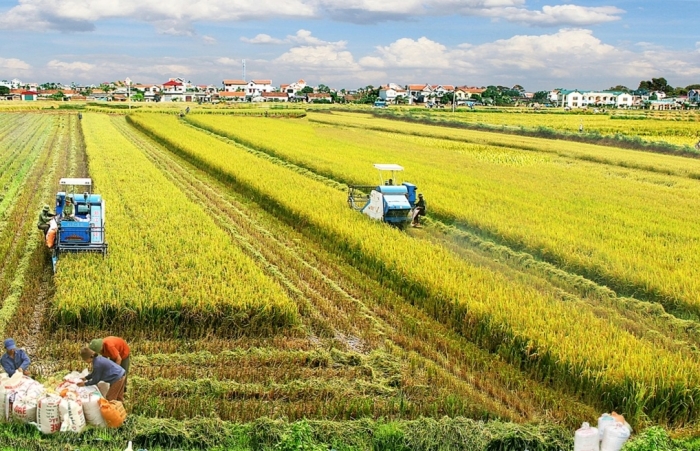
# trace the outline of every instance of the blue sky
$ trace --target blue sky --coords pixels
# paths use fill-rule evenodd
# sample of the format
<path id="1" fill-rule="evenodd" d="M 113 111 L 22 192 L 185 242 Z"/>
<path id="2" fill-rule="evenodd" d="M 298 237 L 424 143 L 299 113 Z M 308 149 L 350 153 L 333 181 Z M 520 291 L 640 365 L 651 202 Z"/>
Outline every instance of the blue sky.
<path id="1" fill-rule="evenodd" d="M 242 78 L 242 59 L 247 60 L 247 78 L 270 78 L 277 85 L 303 79 L 310 83 L 349 88 L 393 82 L 400 84 L 421 83 L 470 85 L 519 84 L 532 91 L 558 87 L 602 89 L 619 84 L 636 87 L 640 80 L 664 76 L 674 87 L 700 83 L 700 34 L 698 30 L 699 0 L 585 0 L 560 2 L 555 0 L 129 0 L 0 0 L 0 79 L 18 78 L 24 81 L 94 83 L 127 78 L 144 83 L 159 83 L 179 75 L 198 84 L 220 84 L 224 78 Z"/>

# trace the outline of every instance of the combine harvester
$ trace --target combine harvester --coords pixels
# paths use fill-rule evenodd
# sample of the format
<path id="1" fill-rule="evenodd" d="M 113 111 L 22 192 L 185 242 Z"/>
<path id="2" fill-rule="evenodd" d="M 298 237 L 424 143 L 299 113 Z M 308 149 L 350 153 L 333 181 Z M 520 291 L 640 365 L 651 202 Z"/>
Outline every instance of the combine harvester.
<path id="1" fill-rule="evenodd" d="M 379 172 L 380 185 L 350 185 L 347 202 L 352 209 L 359 211 L 373 219 L 382 221 L 402 229 L 412 221 L 411 213 L 416 201 L 417 186 L 411 183 L 405 182 L 397 184 L 396 173 L 403 171 L 403 167 L 396 164 L 375 164 L 373 165 Z M 386 181 L 384 176 L 390 174 Z M 369 195 L 365 193 L 369 191 Z"/>
<path id="2" fill-rule="evenodd" d="M 105 236 L 105 203 L 100 194 L 91 194 L 92 182 L 90 178 L 61 178 L 59 184 L 63 190 L 58 192 L 56 196 L 56 210 L 57 228 L 52 255 L 54 273 L 60 254 L 66 252 L 99 252 L 106 256 L 108 246 Z M 74 208 L 74 218 L 62 218 L 68 197 L 73 200 Z M 76 188 L 84 192 L 76 194 Z"/>

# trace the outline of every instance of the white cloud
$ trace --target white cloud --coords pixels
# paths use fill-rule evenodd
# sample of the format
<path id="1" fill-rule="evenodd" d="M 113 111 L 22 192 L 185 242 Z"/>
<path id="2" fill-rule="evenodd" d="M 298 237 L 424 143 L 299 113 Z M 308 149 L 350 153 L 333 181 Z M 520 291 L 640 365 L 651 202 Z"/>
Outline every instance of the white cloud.
<path id="1" fill-rule="evenodd" d="M 407 38 L 403 38 L 396 41 L 388 46 L 381 46 L 377 47 L 377 56 L 370 56 L 360 59 L 360 64 L 366 67 L 377 68 L 385 68 L 389 67 L 400 68 L 448 68 L 449 64 L 446 46 L 433 41 L 425 37 L 422 37 L 417 40 Z"/>
<path id="2" fill-rule="evenodd" d="M 293 35 L 289 35 L 284 39 L 275 38 L 266 34 L 259 34 L 252 38 L 241 37 L 241 41 L 251 44 L 294 44 L 317 45 L 321 45 L 330 43 L 313 36 L 311 31 L 300 29 Z"/>
<path id="3" fill-rule="evenodd" d="M 78 61 L 74 62 L 65 62 L 57 60 L 52 60 L 46 65 L 50 69 L 70 70 L 81 71 L 89 71 L 96 67 L 92 64 Z"/>
<path id="4" fill-rule="evenodd" d="M 541 11 L 529 10 L 525 8 L 508 7 L 504 8 L 492 8 L 476 11 L 474 15 L 480 15 L 500 19 L 504 19 L 508 21 L 538 26 L 561 26 L 565 25 L 576 26 L 585 26 L 609 22 L 619 20 L 621 15 L 625 11 L 615 7 L 610 6 L 596 7 L 587 7 L 568 4 L 566 5 L 544 6 Z"/>
<path id="5" fill-rule="evenodd" d="M 586 7 L 572 4 L 543 6 L 541 10 L 528 9 L 525 0 L 288 0 L 282 2 L 274 0 L 148 0 L 19 0 L 19 3 L 5 11 L 0 11 L 0 29 L 57 30 L 75 32 L 91 31 L 95 29 L 95 23 L 101 20 L 122 19 L 152 23 L 160 33 L 178 35 L 191 36 L 195 34 L 192 24 L 200 22 L 215 23 L 229 23 L 248 20 L 266 20 L 272 18 L 283 18 L 304 19 L 329 17 L 341 21 L 361 23 L 375 23 L 388 20 L 407 20 L 422 16 L 445 16 L 459 14 L 469 16 L 480 16 L 539 26 L 584 26 L 618 20 L 624 11 L 613 6 Z"/>
<path id="6" fill-rule="evenodd" d="M 246 43 L 253 44 L 282 44 L 286 42 L 285 40 L 274 38 L 269 35 L 265 34 L 259 34 L 252 38 L 240 37 L 241 41 Z"/>
<path id="7" fill-rule="evenodd" d="M 217 63 L 226 66 L 231 66 L 240 65 L 242 61 L 226 57 L 221 57 L 217 59 L 216 60 Z"/>
<path id="8" fill-rule="evenodd" d="M 63 31 L 90 31 L 94 29 L 94 23 L 100 20 L 111 19 L 128 19 L 153 23 L 160 32 L 181 35 L 188 35 L 192 33 L 191 24 L 195 22 L 232 22 L 247 20 L 267 19 L 271 17 L 310 18 L 317 16 L 311 0 L 287 0 L 280 2 L 273 0 L 173 0 L 168 1 L 154 0 L 20 0 L 18 4 L 0 15 L 0 29 L 25 29 L 38 30 L 57 29 Z"/>
<path id="9" fill-rule="evenodd" d="M 203 35 L 201 38 L 204 43 L 208 45 L 213 45 L 217 44 L 217 39 L 213 37 L 207 35 Z"/>
<path id="10" fill-rule="evenodd" d="M 30 70 L 31 66 L 27 63 L 19 59 L 13 58 L 0 58 L 0 70 L 6 73 L 23 73 Z"/>
<path id="11" fill-rule="evenodd" d="M 378 46 L 373 54 L 360 58 L 359 66 L 369 69 L 382 69 L 404 83 L 424 82 L 430 80 L 440 83 L 512 85 L 516 83 L 523 84 L 529 89 L 547 89 L 556 86 L 603 89 L 620 83 L 635 87 L 640 80 L 663 75 L 670 80 L 677 79 L 685 86 L 700 76 L 700 59 L 688 57 L 687 53 L 660 48 L 641 46 L 641 52 L 608 44 L 595 37 L 590 29 L 562 29 L 555 33 L 538 35 L 518 35 L 510 38 L 477 45 L 466 43 L 450 48 L 425 37 L 415 40 L 407 38 L 400 39 L 386 46 Z"/>

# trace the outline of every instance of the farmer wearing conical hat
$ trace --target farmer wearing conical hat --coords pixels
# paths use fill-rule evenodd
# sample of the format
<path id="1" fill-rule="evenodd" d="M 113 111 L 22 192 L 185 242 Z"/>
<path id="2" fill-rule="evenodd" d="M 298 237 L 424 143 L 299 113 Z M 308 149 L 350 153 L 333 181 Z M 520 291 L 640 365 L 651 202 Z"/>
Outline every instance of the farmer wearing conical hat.
<path id="1" fill-rule="evenodd" d="M 114 336 L 109 336 L 103 339 L 95 339 L 90 342 L 89 347 L 92 351 L 105 357 L 111 360 L 125 370 L 125 378 L 124 387 L 126 392 L 126 379 L 128 375 L 130 363 L 130 347 L 124 339 Z"/>

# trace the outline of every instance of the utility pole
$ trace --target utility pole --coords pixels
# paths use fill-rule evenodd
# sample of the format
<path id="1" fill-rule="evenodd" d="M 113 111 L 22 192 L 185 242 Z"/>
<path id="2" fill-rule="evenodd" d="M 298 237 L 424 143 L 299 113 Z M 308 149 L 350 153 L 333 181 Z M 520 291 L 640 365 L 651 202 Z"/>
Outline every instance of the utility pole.
<path id="1" fill-rule="evenodd" d="M 128 95 L 127 93 L 129 105 L 129 110 L 131 110 L 131 100 L 130 91 L 131 79 L 127 77 L 125 80 L 125 82 L 127 85 L 127 89 Z"/>
<path id="2" fill-rule="evenodd" d="M 456 107 L 456 85 L 453 86 L 453 91 L 452 108 L 452 112 L 455 113 Z"/>
<path id="3" fill-rule="evenodd" d="M 243 81 L 246 81 L 246 63 L 245 59 L 242 60 L 243 72 Z"/>

